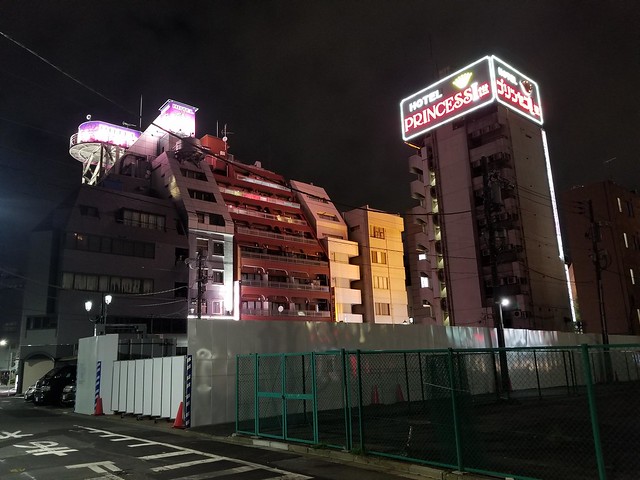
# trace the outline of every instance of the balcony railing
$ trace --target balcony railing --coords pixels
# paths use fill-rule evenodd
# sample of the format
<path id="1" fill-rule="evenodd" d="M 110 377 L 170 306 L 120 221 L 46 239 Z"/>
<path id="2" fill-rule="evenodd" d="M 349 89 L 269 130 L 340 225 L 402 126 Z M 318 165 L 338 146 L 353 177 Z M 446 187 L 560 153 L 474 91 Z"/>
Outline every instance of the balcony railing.
<path id="1" fill-rule="evenodd" d="M 268 187 L 285 191 L 291 192 L 291 188 L 276 183 L 262 180 L 238 174 L 237 177 L 240 180 L 251 183 L 262 185 Z"/>
<path id="2" fill-rule="evenodd" d="M 309 265 L 328 266 L 328 261 L 315 260 L 298 258 L 293 256 L 275 255 L 243 251 L 241 254 L 243 258 L 251 258 L 275 261 L 303 265 Z"/>
<path id="3" fill-rule="evenodd" d="M 260 281 L 262 280 L 242 280 L 242 286 L 250 286 L 270 288 L 286 289 L 293 290 L 300 290 L 317 291 L 328 292 L 330 287 L 326 286 L 308 284 L 304 284 L 288 282 Z"/>
<path id="4" fill-rule="evenodd" d="M 330 318 L 330 311 L 301 310 L 288 310 L 286 309 L 280 312 L 276 309 L 272 310 L 266 309 L 241 309 L 241 314 L 257 316 L 274 316 L 297 317 L 313 317 Z"/>
<path id="5" fill-rule="evenodd" d="M 301 243 L 313 245 L 317 245 L 318 242 L 314 239 L 304 238 L 306 237 L 284 234 L 278 234 L 278 233 L 243 227 L 237 227 L 237 233 L 247 234 L 263 238 L 269 238 L 279 240 Z"/>
<path id="6" fill-rule="evenodd" d="M 219 189 L 223 193 L 264 202 L 269 203 L 291 207 L 299 209 L 301 204 L 297 203 L 257 194 L 255 193 L 220 186 Z"/>
<path id="7" fill-rule="evenodd" d="M 287 223 L 307 226 L 307 222 L 303 220 L 296 219 L 280 215 L 275 215 L 256 211 L 237 207 L 230 205 L 228 205 L 229 212 L 244 215 L 252 216 L 257 218 L 261 218 L 270 220 L 274 220 Z"/>

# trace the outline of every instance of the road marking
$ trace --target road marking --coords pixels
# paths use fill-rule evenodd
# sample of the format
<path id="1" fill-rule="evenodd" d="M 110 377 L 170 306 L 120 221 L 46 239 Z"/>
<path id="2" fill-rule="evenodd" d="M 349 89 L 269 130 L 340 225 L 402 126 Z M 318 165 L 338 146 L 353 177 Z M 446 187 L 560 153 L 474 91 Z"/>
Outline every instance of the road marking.
<path id="1" fill-rule="evenodd" d="M 42 441 L 38 442 L 31 442 L 27 445 L 14 444 L 14 447 L 21 448 L 30 449 L 25 453 L 32 454 L 35 456 L 48 455 L 65 456 L 71 452 L 77 452 L 77 449 L 72 449 L 68 447 L 60 446 L 57 442 L 49 441 Z"/>
<path id="2" fill-rule="evenodd" d="M 4 431 L 0 432 L 0 440 L 4 440 L 10 438 L 20 438 L 29 436 L 33 436 L 33 434 L 21 434 L 21 431 L 11 432 Z"/>
<path id="3" fill-rule="evenodd" d="M 208 458 L 181 463 L 157 467 L 150 469 L 154 472 L 159 472 L 173 470 L 192 466 L 207 463 L 211 463 L 220 461 L 226 459 L 222 457 L 216 458 Z"/>
<path id="4" fill-rule="evenodd" d="M 257 470 L 255 467 L 246 466 L 243 466 L 217 471 L 191 475 L 183 477 L 174 478 L 173 480 L 205 480 L 218 477 L 251 471 Z"/>
<path id="5" fill-rule="evenodd" d="M 146 442 L 138 444 L 128 445 L 128 447 L 132 448 L 149 446 L 153 446 L 157 445 L 157 442 L 149 441 L 147 442 Z"/>
<path id="6" fill-rule="evenodd" d="M 87 468 L 96 473 L 101 473 L 106 474 L 99 477 L 94 477 L 91 479 L 86 479 L 89 480 L 107 479 L 112 480 L 125 480 L 121 477 L 116 475 L 110 472 L 122 472 L 122 470 L 116 466 L 114 462 L 110 461 L 103 461 L 101 462 L 95 462 L 66 466 L 67 469 L 74 469 Z"/>
<path id="7" fill-rule="evenodd" d="M 142 457 L 138 457 L 139 459 L 144 460 L 150 460 L 176 456 L 191 454 L 191 452 L 188 452 L 180 450 L 176 450 L 176 451 L 157 454 L 144 456 Z"/>
<path id="8" fill-rule="evenodd" d="M 276 479 L 283 480 L 310 480 L 312 477 L 283 470 L 256 463 L 230 457 L 225 457 L 193 449 L 182 447 L 167 443 L 156 442 L 155 445 L 162 446 L 177 451 L 201 456 L 206 458 L 205 460 L 178 464 L 161 467 L 157 467 L 151 471 L 166 471 L 200 463 L 214 462 L 225 460 L 257 470 L 259 469 L 272 474 L 277 474 L 270 479 L 272 480 Z M 115 437 L 124 437 L 124 435 L 116 434 L 112 432 L 78 425 L 73 425 L 90 433 L 99 435 L 104 438 Z M 129 439 L 144 443 L 150 442 L 145 438 L 128 437 Z"/>

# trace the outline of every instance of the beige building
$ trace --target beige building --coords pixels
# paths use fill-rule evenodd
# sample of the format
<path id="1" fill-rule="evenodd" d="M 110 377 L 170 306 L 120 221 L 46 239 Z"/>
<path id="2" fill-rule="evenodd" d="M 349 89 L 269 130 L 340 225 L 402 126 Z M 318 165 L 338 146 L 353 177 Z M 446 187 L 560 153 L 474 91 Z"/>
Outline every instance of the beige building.
<path id="1" fill-rule="evenodd" d="M 404 223 L 401 217 L 364 207 L 345 212 L 344 217 L 349 229 L 349 239 L 360 245 L 360 255 L 352 261 L 360 267 L 361 280 L 355 283 L 356 288 L 361 289 L 363 301 L 361 307 L 355 307 L 355 312 L 363 314 L 363 322 L 386 324 L 403 324 L 409 321 L 407 306 L 407 294 L 403 256 L 402 232 L 404 231 Z"/>

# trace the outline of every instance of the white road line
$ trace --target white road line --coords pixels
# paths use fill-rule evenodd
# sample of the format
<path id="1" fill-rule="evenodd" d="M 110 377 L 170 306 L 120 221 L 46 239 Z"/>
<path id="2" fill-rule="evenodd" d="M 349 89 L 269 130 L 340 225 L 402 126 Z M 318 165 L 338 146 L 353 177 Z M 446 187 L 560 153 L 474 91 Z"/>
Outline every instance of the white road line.
<path id="1" fill-rule="evenodd" d="M 198 474 L 182 477 L 175 478 L 172 480 L 205 480 L 217 477 L 252 471 L 257 469 L 249 466 L 242 466 L 223 470 Z"/>
<path id="2" fill-rule="evenodd" d="M 173 470 L 206 463 L 211 463 L 220 461 L 226 459 L 222 457 L 216 458 L 208 458 L 181 463 L 152 468 L 151 471 L 155 472 L 159 472 Z"/>
<path id="3" fill-rule="evenodd" d="M 183 452 L 197 455 L 208 458 L 210 462 L 225 460 L 238 464 L 263 470 L 278 475 L 270 479 L 289 480 L 310 480 L 312 477 L 294 473 L 276 468 L 269 467 L 265 465 L 247 461 L 231 457 L 224 457 L 205 452 L 161 442 L 156 442 L 155 445 L 164 447 Z M 74 426 L 95 434 L 102 434 L 112 436 L 117 436 L 119 435 L 109 431 L 77 425 Z M 145 443 L 150 441 L 145 438 L 129 437 L 129 439 Z M 166 470 L 171 468 L 163 467 L 159 467 Z M 177 469 L 182 467 L 173 467 Z"/>
<path id="4" fill-rule="evenodd" d="M 157 442 L 150 442 L 152 441 L 138 444 L 128 445 L 128 447 L 132 448 L 149 446 L 153 446 L 158 445 Z"/>
<path id="5" fill-rule="evenodd" d="M 191 452 L 184 451 L 180 450 L 176 450 L 176 451 L 157 454 L 138 457 L 137 458 L 141 460 L 150 460 L 176 456 L 191 454 Z"/>

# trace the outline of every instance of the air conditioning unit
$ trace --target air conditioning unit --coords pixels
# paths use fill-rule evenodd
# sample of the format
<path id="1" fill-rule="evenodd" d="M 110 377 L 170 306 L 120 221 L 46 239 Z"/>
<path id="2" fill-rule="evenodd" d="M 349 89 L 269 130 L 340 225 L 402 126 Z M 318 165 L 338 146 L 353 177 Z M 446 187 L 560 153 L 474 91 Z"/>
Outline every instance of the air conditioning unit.
<path id="1" fill-rule="evenodd" d="M 512 312 L 512 316 L 515 318 L 517 318 L 524 319 L 529 317 L 529 312 L 521 310 L 515 310 Z"/>

